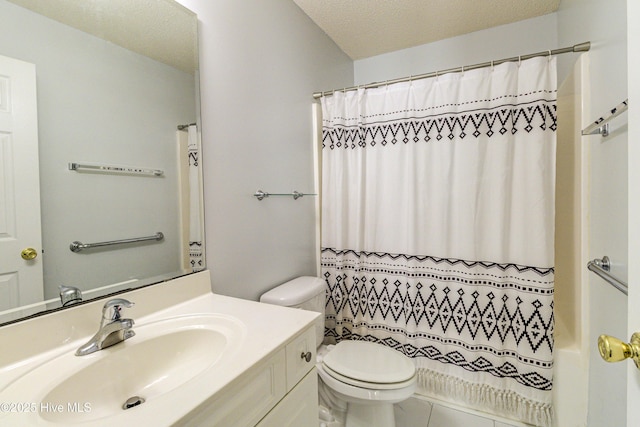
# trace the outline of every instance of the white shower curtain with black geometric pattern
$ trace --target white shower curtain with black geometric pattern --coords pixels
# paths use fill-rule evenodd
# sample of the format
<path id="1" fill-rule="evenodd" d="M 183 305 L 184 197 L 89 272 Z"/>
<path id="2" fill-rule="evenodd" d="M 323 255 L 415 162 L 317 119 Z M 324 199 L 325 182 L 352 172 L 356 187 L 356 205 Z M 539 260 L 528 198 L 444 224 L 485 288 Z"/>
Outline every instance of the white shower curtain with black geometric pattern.
<path id="1" fill-rule="evenodd" d="M 202 199 L 201 164 L 200 160 L 201 156 L 201 148 L 200 139 L 196 125 L 189 125 L 188 130 L 188 143 L 187 148 L 188 150 L 189 182 L 189 263 L 193 272 L 204 270 L 205 254 L 204 242 L 202 236 Z"/>
<path id="2" fill-rule="evenodd" d="M 356 339 L 378 342 L 401 351 L 415 361 L 419 374 L 419 392 L 537 425 L 551 425 L 551 406 L 553 333 L 555 140 L 556 136 L 556 58 L 535 58 L 525 61 L 352 92 L 337 92 L 322 99 L 323 128 L 322 185 L 322 273 L 327 283 L 326 337 L 330 340 Z"/>

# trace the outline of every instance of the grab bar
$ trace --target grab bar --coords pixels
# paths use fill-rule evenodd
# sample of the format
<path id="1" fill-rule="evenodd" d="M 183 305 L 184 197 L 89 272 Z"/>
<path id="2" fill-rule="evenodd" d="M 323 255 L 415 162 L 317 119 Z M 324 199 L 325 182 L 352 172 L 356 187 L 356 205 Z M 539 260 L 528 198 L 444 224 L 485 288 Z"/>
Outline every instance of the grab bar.
<path id="1" fill-rule="evenodd" d="M 610 267 L 610 261 L 607 255 L 600 259 L 595 259 L 587 263 L 587 268 L 599 276 L 625 295 L 628 295 L 628 284 L 612 275 L 609 273 Z"/>
<path id="2" fill-rule="evenodd" d="M 628 109 L 628 99 L 627 99 L 611 110 L 609 115 L 605 117 L 601 117 L 593 123 L 585 128 L 581 133 L 583 136 L 590 135 L 600 134 L 604 137 L 609 136 L 609 121 L 616 117 Z"/>
<path id="3" fill-rule="evenodd" d="M 161 241 L 164 237 L 163 232 L 158 232 L 152 236 L 143 237 L 101 242 L 94 243 L 84 244 L 78 241 L 75 241 L 70 244 L 70 250 L 73 252 L 79 252 L 83 250 L 92 248 L 112 245 L 133 243 L 146 241 L 153 240 Z"/>
<path id="4" fill-rule="evenodd" d="M 292 196 L 294 200 L 296 200 L 304 196 L 315 196 L 318 194 L 312 193 L 302 193 L 294 190 L 292 193 L 268 193 L 261 190 L 257 190 L 253 195 L 255 197 L 260 201 L 267 197 L 274 196 Z"/>

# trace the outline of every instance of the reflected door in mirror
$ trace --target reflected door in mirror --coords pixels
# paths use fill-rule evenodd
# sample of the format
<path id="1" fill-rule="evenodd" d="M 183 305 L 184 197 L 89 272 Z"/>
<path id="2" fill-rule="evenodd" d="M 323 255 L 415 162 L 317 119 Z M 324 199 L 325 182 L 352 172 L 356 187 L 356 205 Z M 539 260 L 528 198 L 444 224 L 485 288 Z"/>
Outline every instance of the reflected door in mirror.
<path id="1" fill-rule="evenodd" d="M 40 203 L 36 91 L 35 65 L 0 55 L 0 311 L 43 300 L 43 275 L 41 249 Z"/>

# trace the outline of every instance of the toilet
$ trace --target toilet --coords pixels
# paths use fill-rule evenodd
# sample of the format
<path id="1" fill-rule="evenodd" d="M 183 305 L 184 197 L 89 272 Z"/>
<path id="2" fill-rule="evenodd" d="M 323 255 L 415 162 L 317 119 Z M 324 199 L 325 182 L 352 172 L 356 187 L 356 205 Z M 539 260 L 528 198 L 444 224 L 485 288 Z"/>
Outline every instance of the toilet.
<path id="1" fill-rule="evenodd" d="M 415 391 L 417 378 L 415 366 L 411 360 L 399 352 L 381 344 L 364 341 L 350 340 L 342 341 L 335 345 L 326 346 L 322 345 L 324 337 L 325 285 L 324 281 L 316 277 L 305 276 L 297 278 L 278 286 L 262 295 L 260 302 L 315 311 L 322 313 L 316 326 L 316 335 L 318 348 L 316 366 L 320 381 L 320 385 L 332 395 L 331 400 L 346 403 L 346 427 L 395 427 L 393 405 L 410 397 Z"/>

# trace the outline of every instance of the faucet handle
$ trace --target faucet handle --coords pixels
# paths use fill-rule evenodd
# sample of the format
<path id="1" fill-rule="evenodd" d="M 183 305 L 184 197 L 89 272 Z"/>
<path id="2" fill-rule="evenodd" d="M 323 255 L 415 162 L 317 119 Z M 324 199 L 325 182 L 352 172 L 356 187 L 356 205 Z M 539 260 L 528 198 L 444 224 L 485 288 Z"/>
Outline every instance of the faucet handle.
<path id="1" fill-rule="evenodd" d="M 115 298 L 117 299 L 112 299 L 106 302 L 103 307 L 102 316 L 104 320 L 114 321 L 122 318 L 120 313 L 123 307 L 128 308 L 134 306 L 134 303 L 122 298 Z"/>

